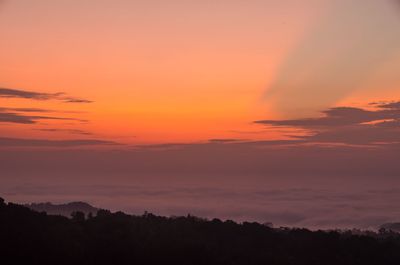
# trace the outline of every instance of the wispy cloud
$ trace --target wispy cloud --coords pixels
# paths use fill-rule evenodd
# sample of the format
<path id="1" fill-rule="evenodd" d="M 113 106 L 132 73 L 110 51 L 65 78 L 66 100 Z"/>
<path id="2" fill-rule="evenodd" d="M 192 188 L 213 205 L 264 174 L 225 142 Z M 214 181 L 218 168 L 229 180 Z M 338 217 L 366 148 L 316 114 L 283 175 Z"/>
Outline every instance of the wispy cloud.
<path id="1" fill-rule="evenodd" d="M 359 108 L 347 107 L 340 107 L 332 108 L 322 112 L 325 116 L 316 118 L 295 119 L 279 120 L 266 120 L 254 121 L 257 123 L 278 126 L 289 126 L 307 128 L 320 127 L 353 125 L 382 120 L 393 119 L 395 120 L 400 119 L 400 104 L 397 102 L 393 103 L 381 104 L 377 106 L 380 109 L 376 111 L 367 110 Z"/>
<path id="2" fill-rule="evenodd" d="M 94 102 L 90 100 L 77 98 L 66 97 L 62 99 L 64 102 L 69 103 L 92 103 Z"/>
<path id="3" fill-rule="evenodd" d="M 74 111 L 64 111 L 47 109 L 30 107 L 0 107 L 0 122 L 7 123 L 32 124 L 38 123 L 41 120 L 66 120 L 73 121 L 86 122 L 86 120 L 75 118 L 67 117 L 63 117 L 47 116 L 47 113 L 81 113 Z M 63 93 L 46 93 L 22 90 L 5 88 L 0 88 L 0 98 L 19 98 L 37 100 L 41 101 L 46 100 L 56 100 L 69 103 L 90 103 L 91 101 L 84 99 L 76 98 L 67 96 Z M 40 115 L 46 113 L 46 116 Z M 38 113 L 39 115 L 33 115 Z"/>
<path id="4" fill-rule="evenodd" d="M 9 98 L 23 98 L 39 100 L 44 100 L 55 99 L 63 95 L 63 93 L 44 93 L 29 91 L 14 89 L 4 88 L 0 88 L 0 97 Z"/>
<path id="5" fill-rule="evenodd" d="M 0 123 L 9 123 L 30 124 L 34 124 L 41 120 L 58 120 L 71 121 L 75 121 L 84 122 L 84 120 L 72 118 L 60 117 L 43 116 L 35 115 L 26 115 L 18 113 L 10 112 L 5 112 L 0 110 Z"/>
<path id="6" fill-rule="evenodd" d="M 47 109 L 37 108 L 12 108 L 0 107 L 0 112 L 10 111 L 21 112 L 27 112 L 42 113 L 55 112 L 55 111 Z"/>
<path id="7" fill-rule="evenodd" d="M 115 142 L 102 140 L 92 139 L 65 140 L 52 140 L 36 139 L 32 139 L 12 138 L 0 137 L 0 146 L 3 147 L 74 147 L 81 146 L 104 145 L 120 145 Z"/>
<path id="8" fill-rule="evenodd" d="M 140 150 L 174 150 L 178 149 L 193 150 L 198 150 L 202 149 L 207 150 L 220 150 L 220 148 L 225 149 L 225 148 L 230 149 L 232 148 L 232 151 L 239 151 L 243 148 L 264 147 L 275 147 L 292 145 L 296 144 L 305 143 L 305 141 L 301 139 L 279 140 L 258 140 L 260 141 L 237 139 L 211 139 L 205 142 L 189 143 L 174 143 L 154 144 L 136 145 L 134 147 Z"/>
<path id="9" fill-rule="evenodd" d="M 400 142 L 400 102 L 389 102 L 387 103 L 373 103 L 377 110 L 371 110 L 349 107 L 342 107 L 332 108 L 323 112 L 323 116 L 316 118 L 278 120 L 264 120 L 256 121 L 255 123 L 273 126 L 298 127 L 309 130 L 313 134 L 306 136 L 295 137 L 311 142 L 333 142 L 351 144 L 364 144 L 387 143 Z"/>
<path id="10" fill-rule="evenodd" d="M 242 139 L 235 139 L 221 138 L 218 138 L 214 139 L 209 139 L 208 141 L 211 143 L 226 143 L 239 142 L 244 140 Z"/>
<path id="11" fill-rule="evenodd" d="M 42 129 L 37 129 L 35 130 L 46 132 L 61 132 L 74 134 L 83 135 L 94 135 L 91 133 L 83 130 L 77 129 L 66 129 L 48 128 L 44 128 Z"/>
<path id="12" fill-rule="evenodd" d="M 67 103 L 93 103 L 90 100 L 73 97 L 68 96 L 64 93 L 62 92 L 54 93 L 50 93 L 38 92 L 16 89 L 4 88 L 0 88 L 0 98 L 21 98 L 37 100 L 58 100 Z"/>

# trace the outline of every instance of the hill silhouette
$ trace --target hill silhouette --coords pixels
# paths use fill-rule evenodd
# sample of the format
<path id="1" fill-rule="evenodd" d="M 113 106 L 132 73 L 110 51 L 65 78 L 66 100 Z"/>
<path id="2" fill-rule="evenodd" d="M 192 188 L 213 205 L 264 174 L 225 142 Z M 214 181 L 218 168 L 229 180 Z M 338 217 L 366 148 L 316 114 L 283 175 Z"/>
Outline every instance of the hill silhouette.
<path id="1" fill-rule="evenodd" d="M 400 265 L 400 238 L 398 234 L 382 229 L 379 233 L 354 231 L 310 231 L 306 229 L 274 228 L 262 224 L 245 222 L 240 224 L 230 221 L 222 221 L 218 219 L 207 220 L 188 215 L 184 217 L 162 217 L 147 213 L 140 216 L 128 215 L 121 212 L 113 213 L 106 210 L 99 210 L 95 216 L 90 215 L 86 218 L 83 212 L 74 212 L 70 218 L 37 212 L 24 206 L 5 202 L 0 198 L 0 263 L 4 265 L 13 264 L 59 264 L 100 264 L 150 264 L 223 265 L 227 264 L 244 265 L 261 264 L 284 265 L 372 265 Z"/>
<path id="2" fill-rule="evenodd" d="M 40 212 L 45 212 L 50 215 L 60 215 L 68 217 L 70 217 L 72 213 L 80 211 L 86 215 L 92 214 L 92 215 L 96 214 L 99 209 L 94 207 L 87 203 L 83 202 L 72 202 L 64 204 L 53 204 L 49 202 L 45 202 L 47 203 L 35 203 L 27 204 L 23 205 L 33 210 Z"/>

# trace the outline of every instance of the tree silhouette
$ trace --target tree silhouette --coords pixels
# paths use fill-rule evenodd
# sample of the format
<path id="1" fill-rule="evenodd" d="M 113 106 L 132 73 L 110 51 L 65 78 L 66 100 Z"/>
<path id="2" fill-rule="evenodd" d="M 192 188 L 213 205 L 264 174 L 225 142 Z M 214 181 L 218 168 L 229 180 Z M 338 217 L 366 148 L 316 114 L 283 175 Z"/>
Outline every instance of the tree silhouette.
<path id="1" fill-rule="evenodd" d="M 97 215 L 86 219 L 83 213 L 76 212 L 69 218 L 36 212 L 17 204 L 6 203 L 0 198 L 0 265 L 15 264 L 57 264 L 61 265 L 68 264 L 100 265 L 105 264 L 151 264 L 223 265 L 227 264 L 234 265 L 272 264 L 277 265 L 376 265 L 400 265 L 400 238 L 398 234 L 386 231 L 377 232 L 345 231 L 311 231 L 306 229 L 286 228 L 272 228 L 272 224 L 263 224 L 247 222 L 240 224 L 230 220 L 224 221 L 218 219 L 208 220 L 189 215 L 185 217 L 162 217 L 149 213 L 139 216 L 125 214 L 121 212 L 113 213 L 106 210 L 100 210 Z"/>
<path id="2" fill-rule="evenodd" d="M 84 213 L 79 211 L 76 211 L 72 213 L 71 216 L 73 221 L 80 222 L 84 222 L 85 220 L 85 215 Z"/>

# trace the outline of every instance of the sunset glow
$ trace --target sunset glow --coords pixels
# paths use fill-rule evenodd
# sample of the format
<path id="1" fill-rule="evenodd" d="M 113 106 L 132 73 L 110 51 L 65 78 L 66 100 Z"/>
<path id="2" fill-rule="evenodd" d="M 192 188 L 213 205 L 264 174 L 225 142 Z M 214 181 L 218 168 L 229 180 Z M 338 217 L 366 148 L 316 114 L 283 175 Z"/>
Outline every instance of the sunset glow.
<path id="1" fill-rule="evenodd" d="M 400 8 L 396 0 L 267 0 L 263 1 L 217 0 L 190 1 L 178 0 L 114 0 L 0 0 L 0 139 L 3 191 L 19 201 L 31 200 L 35 195 L 20 194 L 12 188 L 21 185 L 88 185 L 133 185 L 147 183 L 161 185 L 230 186 L 235 189 L 245 183 L 252 187 L 302 187 L 323 189 L 324 178 L 336 188 L 344 187 L 346 193 L 357 189 L 359 178 L 365 177 L 367 187 L 377 185 L 381 176 L 398 177 L 399 167 L 391 163 L 399 153 L 400 133 Z M 169 213 L 161 202 L 140 198 L 154 209 Z M 119 210 L 116 199 L 95 199 L 88 198 Z M 318 227 L 317 222 L 301 220 L 298 224 Z M 389 211 L 378 215 L 389 216 L 395 209 L 388 206 Z M 71 195 L 60 191 L 61 201 Z M 370 161 L 378 163 L 371 169 Z"/>
<path id="2" fill-rule="evenodd" d="M 96 2 L 95 7 L 91 1 L 42 1 L 33 4 L 28 1 L 4 1 L 2 5 L 1 28 L 3 39 L 1 46 L 1 87 L 48 93 L 62 92 L 92 100 L 92 104 L 68 104 L 50 100 L 38 101 L 4 98 L 1 103 L 6 107 L 24 107 L 28 104 L 33 107 L 62 111 L 58 116 L 69 117 L 82 117 L 89 122 L 49 122 L 20 127 L 13 124 L 2 124 L 3 131 L 15 136 L 61 139 L 82 137 L 77 130 L 85 131 L 98 137 L 129 144 L 142 143 L 184 142 L 204 141 L 214 138 L 243 138 L 242 134 L 234 131 L 260 131 L 259 127 L 252 124 L 253 120 L 294 115 L 280 111 L 283 106 L 276 108 L 264 97 L 288 58 L 307 40 L 321 21 L 327 20 L 326 16 L 339 16 L 346 6 L 346 0 L 334 4 L 328 1 L 307 1 L 298 4 L 291 1 L 270 2 L 256 1 L 244 6 L 238 2 L 211 1 L 200 4 L 174 1 L 166 5 L 158 1 L 134 2 L 118 0 L 116 4 L 108 1 Z M 379 66 L 361 80 L 356 89 L 368 88 L 368 94 L 378 90 L 380 99 L 387 99 L 398 80 L 395 69 L 399 67 L 399 58 L 390 56 Z M 375 12 L 377 16 L 392 23 L 398 19 L 388 3 L 378 5 L 372 0 L 360 8 L 361 12 Z M 360 85 L 372 76 L 381 81 L 373 86 Z M 320 109 L 334 106 L 336 102 L 325 102 L 321 99 Z M 276 133 L 266 133 L 256 138 L 277 138 Z M 318 73 L 314 72 L 307 82 L 318 82 Z M 337 91 L 338 87 L 325 87 L 324 94 L 329 95 L 330 91 Z M 347 93 L 337 98 L 339 103 L 352 95 Z M 296 113 L 310 113 L 303 106 Z M 55 129 L 61 129 L 47 134 L 42 129 Z M 355 102 L 366 102 L 362 95 Z M 313 101 L 318 102 L 318 98 L 308 95 Z M 358 16 L 354 15 L 348 19 L 356 20 Z M 336 47 L 334 42 L 330 49 L 341 49 Z M 297 77 L 289 75 L 294 83 Z M 381 9 L 371 11 L 376 5 Z M 370 34 L 377 33 L 371 27 Z M 245 135 L 246 139 L 255 135 Z M 291 97 L 286 94 L 278 97 Z M 83 112 L 78 114 L 66 112 Z"/>

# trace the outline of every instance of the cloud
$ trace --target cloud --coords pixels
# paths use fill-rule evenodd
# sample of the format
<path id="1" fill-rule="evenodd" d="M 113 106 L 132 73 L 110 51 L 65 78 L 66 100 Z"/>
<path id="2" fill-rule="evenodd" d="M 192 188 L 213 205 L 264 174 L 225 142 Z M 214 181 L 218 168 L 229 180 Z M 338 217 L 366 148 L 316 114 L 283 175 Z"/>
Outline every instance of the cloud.
<path id="1" fill-rule="evenodd" d="M 71 113 L 76 114 L 82 112 L 72 111 L 67 111 L 55 110 L 31 107 L 0 107 L 0 123 L 29 124 L 38 124 L 44 121 L 66 121 L 87 122 L 87 120 L 71 117 L 58 117 L 59 113 Z M 0 88 L 0 98 L 22 98 L 38 100 L 51 100 L 53 99 L 71 103 L 90 103 L 91 101 L 84 99 L 68 97 L 63 93 L 44 93 L 4 88 Z M 112 143 L 107 141 L 94 140 L 62 141 L 50 141 L 23 139 L 5 138 L 4 134 L 0 144 L 2 146 L 70 146 L 93 145 Z M 38 128 L 37 131 L 56 132 L 64 132 L 72 134 L 87 135 L 93 135 L 90 133 L 82 130 L 76 129 L 46 128 Z"/>
<path id="2" fill-rule="evenodd" d="M 83 122 L 84 120 L 77 119 L 73 118 L 53 117 L 47 116 L 23 115 L 15 113 L 9 112 L 1 112 L 0 110 L 0 123 L 2 122 L 9 123 L 30 124 L 34 124 L 38 122 L 40 120 L 60 120 L 79 121 Z"/>
<path id="3" fill-rule="evenodd" d="M 41 113 L 53 112 L 50 110 L 34 108 L 0 108 L 0 122 L 9 123 L 30 124 L 34 124 L 41 120 L 62 120 L 77 121 L 84 122 L 84 120 L 73 118 L 57 117 L 37 115 L 26 115 L 22 113 L 25 112 L 30 113 L 34 112 Z"/>
<path id="4" fill-rule="evenodd" d="M 63 99 L 64 102 L 69 103 L 93 103 L 93 101 L 85 99 L 75 98 L 67 97 Z"/>
<path id="5" fill-rule="evenodd" d="M 151 144 L 135 145 L 134 148 L 146 150 L 163 150 L 176 149 L 193 146 L 202 144 L 204 143 L 191 143 L 193 144 L 187 143 L 164 143 L 162 144 Z"/>
<path id="6" fill-rule="evenodd" d="M 21 98 L 37 100 L 58 100 L 67 103 L 92 103 L 92 101 L 84 99 L 66 96 L 66 94 L 62 92 L 56 93 L 48 93 L 29 91 L 16 89 L 4 88 L 0 88 L 0 98 Z"/>
<path id="7" fill-rule="evenodd" d="M 178 215 L 190 213 L 206 217 L 215 217 L 239 220 L 256 220 L 262 222 L 273 222 L 276 226 L 285 225 L 316 227 L 359 227 L 395 221 L 399 192 L 393 187 L 399 187 L 399 163 L 400 145 L 388 145 L 381 148 L 369 148 L 337 145 L 333 147 L 299 144 L 306 140 L 293 140 L 239 142 L 225 143 L 205 143 L 170 145 L 175 148 L 148 148 L 100 150 L 92 148 L 7 148 L 7 152 L 0 152 L 1 175 L 0 182 L 0 192 L 8 197 L 26 201 L 61 200 L 85 200 L 103 207 L 142 213 L 145 209 L 159 214 Z M 0 146 L 74 147 L 80 144 L 97 144 L 97 142 L 75 142 L 0 138 Z M 29 191 L 29 183 L 38 186 Z M 21 189 L 12 189 L 16 184 Z"/>
<path id="8" fill-rule="evenodd" d="M 10 108 L 0 107 L 0 112 L 10 111 L 21 112 L 32 112 L 41 113 L 54 112 L 56 111 L 46 109 L 36 108 Z"/>
<path id="9" fill-rule="evenodd" d="M 294 136 L 295 138 L 304 140 L 310 142 L 330 142 L 352 144 L 364 144 L 387 143 L 393 143 L 400 142 L 400 102 L 391 102 L 387 103 L 373 103 L 377 110 L 368 110 L 359 108 L 343 107 L 332 108 L 323 112 L 324 116 L 316 118 L 278 120 L 265 120 L 255 121 L 255 123 L 273 126 L 296 127 L 302 128 L 310 131 L 311 135 L 303 136 Z"/>
<path id="10" fill-rule="evenodd" d="M 20 112 L 25 113 L 23 112 L 32 113 L 69 113 L 80 114 L 85 113 L 82 111 L 66 111 L 49 109 L 37 108 L 24 107 L 16 108 L 4 107 L 0 107 L 0 112 Z"/>
<path id="11" fill-rule="evenodd" d="M 83 112 L 69 111 L 64 111 L 45 109 L 41 108 L 21 107 L 18 108 L 14 107 L 0 107 L 0 122 L 10 123 L 29 124 L 34 124 L 41 120 L 66 120 L 73 121 L 86 122 L 86 120 L 79 119 L 75 118 L 57 117 L 51 116 L 35 115 L 31 115 L 35 113 L 37 114 L 48 113 L 81 113 Z"/>
<path id="12" fill-rule="evenodd" d="M 7 152 L 0 152 L 1 175 L 0 182 L 0 192 L 10 200 L 23 201 L 54 201 L 85 200 L 99 206 L 141 214 L 145 210 L 164 215 L 184 215 L 188 213 L 211 218 L 233 219 L 239 221 L 250 220 L 273 223 L 277 226 L 304 226 L 314 228 L 355 227 L 369 227 L 396 220 L 399 195 L 398 186 L 400 144 L 369 147 L 352 146 L 357 143 L 363 145 L 382 140 L 395 141 L 399 106 L 397 102 L 383 102 L 373 105 L 373 109 L 343 107 L 330 109 L 324 112 L 322 117 L 305 120 L 299 119 L 295 127 L 311 130 L 312 134 L 287 140 L 263 140 L 258 141 L 217 138 L 199 143 L 175 143 L 109 150 L 98 150 L 94 148 L 67 148 L 92 145 L 113 146 L 112 142 L 86 139 L 57 141 L 33 139 L 0 138 L 0 146 L 11 147 L 66 147 L 62 148 L 7 148 Z M 319 145 L 319 142 L 353 143 L 353 145 Z M 286 120 L 281 120 L 277 126 L 290 126 Z M 55 131 L 60 129 L 47 128 L 42 130 Z"/>
<path id="13" fill-rule="evenodd" d="M 240 150 L 240 148 L 269 147 L 267 146 L 273 147 L 286 146 L 293 145 L 301 143 L 305 143 L 305 141 L 301 139 L 279 140 L 263 140 L 257 141 L 238 139 L 211 139 L 206 142 L 190 143 L 175 143 L 155 144 L 139 145 L 135 145 L 134 148 L 140 150 L 154 150 L 158 151 L 163 150 L 167 151 L 170 150 L 202 150 L 212 150 L 231 149 L 235 149 Z"/>
<path id="14" fill-rule="evenodd" d="M 46 128 L 42 129 L 35 129 L 39 131 L 50 132 L 64 132 L 73 134 L 86 135 L 94 135 L 91 133 L 83 130 L 75 129 L 63 129 L 49 128 Z"/>
<path id="15" fill-rule="evenodd" d="M 377 104 L 379 108 L 389 109 L 396 110 L 400 110 L 400 102 L 388 102 L 384 103 L 381 103 Z"/>
<path id="16" fill-rule="evenodd" d="M 374 111 L 350 107 L 340 107 L 332 108 L 322 112 L 324 116 L 316 118 L 295 119 L 279 120 L 263 120 L 255 121 L 255 123 L 277 126 L 286 126 L 308 128 L 318 127 L 341 126 L 354 125 L 369 122 L 388 119 L 400 119 L 400 102 L 393 103 L 390 103 L 378 105 L 379 110 Z"/>
<path id="17" fill-rule="evenodd" d="M 35 118 L 34 116 L 25 116 L 13 113 L 1 113 L 0 111 L 0 122 L 13 123 L 28 124 L 32 124 L 37 122 L 35 121 L 39 118 Z"/>
<path id="18" fill-rule="evenodd" d="M 62 93 L 52 93 L 54 94 L 48 93 L 42 93 L 29 91 L 13 89 L 5 88 L 0 88 L 0 97 L 9 98 L 25 98 L 39 100 L 44 100 L 55 99 L 64 94 Z"/>
<path id="19" fill-rule="evenodd" d="M 80 146 L 103 145 L 118 145 L 116 142 L 100 140 L 92 139 L 64 140 L 50 140 L 36 139 L 32 139 L 12 138 L 0 137 L 0 147 L 75 147 Z"/>
<path id="20" fill-rule="evenodd" d="M 91 202 L 96 206 L 120 210 L 136 214 L 142 214 L 145 210 L 162 215 L 185 215 L 189 213 L 202 217 L 228 219 L 240 221 L 272 222 L 276 227 L 283 226 L 293 226 L 315 228 L 377 228 L 383 223 L 390 221 L 396 221 L 397 203 L 399 196 L 399 189 L 388 188 L 349 190 L 338 187 L 320 188 L 299 188 L 247 187 L 207 186 L 195 187 L 184 185 L 144 184 L 138 185 L 126 184 L 102 184 L 80 185 L 76 183 L 65 185 L 45 183 L 41 184 L 36 183 L 28 185 L 9 185 L 0 187 L 0 192 L 10 200 L 14 198 L 23 198 L 24 202 L 32 202 L 49 201 L 66 202 L 78 199 Z"/>
<path id="21" fill-rule="evenodd" d="M 374 125 L 358 125 L 356 126 L 351 126 L 339 128 L 332 130 L 323 131 L 309 137 L 306 137 L 308 141 L 315 142 L 323 142 L 353 144 L 365 145 L 378 144 L 376 145 L 387 144 L 400 143 L 400 126 L 394 127 Z"/>
<path id="22" fill-rule="evenodd" d="M 273 147 L 277 147 L 282 146 L 280 147 L 289 146 L 305 143 L 305 141 L 304 140 L 294 139 L 295 140 L 292 139 L 288 140 L 266 140 L 252 141 L 248 141 L 240 143 L 236 143 L 236 145 L 238 145 L 250 147 L 269 147 L 267 146 Z"/>
<path id="23" fill-rule="evenodd" d="M 234 142 L 243 141 L 242 139 L 224 139 L 220 138 L 222 139 L 209 139 L 208 141 L 211 143 L 230 143 Z"/>

